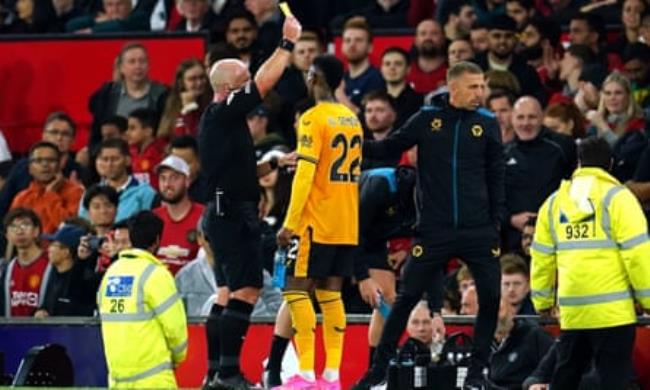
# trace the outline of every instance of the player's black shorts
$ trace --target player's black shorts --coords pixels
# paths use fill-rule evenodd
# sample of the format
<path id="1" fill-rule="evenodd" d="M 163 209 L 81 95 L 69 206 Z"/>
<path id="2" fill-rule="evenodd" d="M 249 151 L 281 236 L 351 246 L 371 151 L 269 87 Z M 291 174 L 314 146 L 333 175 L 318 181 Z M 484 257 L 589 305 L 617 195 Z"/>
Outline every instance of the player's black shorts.
<path id="1" fill-rule="evenodd" d="M 356 246 L 352 245 L 324 244 L 313 242 L 312 239 L 311 230 L 308 229 L 303 235 L 294 237 L 287 255 L 287 266 L 286 271 L 288 276 L 303 278 L 323 279 L 332 276 L 338 276 L 345 277 L 352 276 L 353 272 L 353 257 Z"/>
<path id="2" fill-rule="evenodd" d="M 215 256 L 216 267 L 215 274 L 218 286 L 228 286 L 231 291 L 235 291 L 244 287 L 250 287 L 261 288 L 263 284 L 262 267 L 260 255 L 260 236 L 261 232 L 257 206 L 256 202 L 233 202 L 229 204 L 224 216 L 216 216 L 214 201 L 210 202 L 205 209 L 203 217 L 205 232 Z"/>

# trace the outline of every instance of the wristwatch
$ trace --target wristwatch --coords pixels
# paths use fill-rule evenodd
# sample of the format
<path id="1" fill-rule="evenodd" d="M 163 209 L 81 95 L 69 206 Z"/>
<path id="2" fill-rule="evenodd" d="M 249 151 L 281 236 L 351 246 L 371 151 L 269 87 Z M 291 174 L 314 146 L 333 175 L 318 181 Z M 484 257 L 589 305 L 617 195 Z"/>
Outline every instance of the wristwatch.
<path id="1" fill-rule="evenodd" d="M 294 48 L 295 44 L 291 41 L 289 39 L 283 38 L 280 42 L 278 46 L 281 49 L 288 50 L 286 51 L 292 52 Z"/>

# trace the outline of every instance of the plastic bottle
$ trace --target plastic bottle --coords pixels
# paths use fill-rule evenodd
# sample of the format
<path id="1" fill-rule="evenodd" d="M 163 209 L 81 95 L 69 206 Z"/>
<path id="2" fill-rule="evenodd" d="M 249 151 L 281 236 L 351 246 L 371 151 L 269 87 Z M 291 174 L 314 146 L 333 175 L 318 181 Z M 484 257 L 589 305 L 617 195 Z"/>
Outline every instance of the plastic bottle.
<path id="1" fill-rule="evenodd" d="M 286 266 L 287 250 L 283 248 L 278 248 L 275 253 L 274 260 L 274 265 L 272 285 L 277 288 L 282 289 L 285 287 Z"/>

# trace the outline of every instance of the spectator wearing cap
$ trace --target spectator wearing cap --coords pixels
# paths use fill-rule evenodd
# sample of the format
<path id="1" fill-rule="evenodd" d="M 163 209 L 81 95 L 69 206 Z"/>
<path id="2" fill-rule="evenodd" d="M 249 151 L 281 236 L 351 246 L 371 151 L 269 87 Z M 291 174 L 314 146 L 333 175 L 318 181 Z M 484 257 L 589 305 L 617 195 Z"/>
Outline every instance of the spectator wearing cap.
<path id="1" fill-rule="evenodd" d="M 407 81 L 417 93 L 426 94 L 435 90 L 446 84 L 447 59 L 446 52 L 446 40 L 441 24 L 432 19 L 425 19 L 419 23 L 416 28 L 413 49 L 414 59 L 411 63 L 407 77 Z"/>
<path id="2" fill-rule="evenodd" d="M 269 115 L 267 110 L 263 104 L 261 104 L 246 115 L 246 122 L 253 140 L 256 159 L 258 160 L 268 151 L 277 146 L 284 145 L 285 143 L 284 139 L 276 132 L 269 131 Z"/>
<path id="3" fill-rule="evenodd" d="M 70 224 L 63 224 L 53 235 L 44 235 L 43 238 L 49 241 L 48 252 L 48 259 L 53 268 L 45 282 L 46 286 L 44 298 L 34 316 L 40 318 L 51 316 L 92 316 L 95 306 L 96 285 L 91 278 L 86 279 L 84 269 L 85 265 L 77 260 L 77 250 L 81 238 L 88 232 L 80 226 Z"/>
<path id="4" fill-rule="evenodd" d="M 645 111 L 650 108 L 650 46 L 637 42 L 629 45 L 624 50 L 622 59 L 623 63 L 623 72 L 630 80 L 633 89 L 634 99 L 641 107 Z"/>
<path id="5" fill-rule="evenodd" d="M 475 61 L 484 71 L 493 70 L 506 70 L 513 74 L 517 79 L 521 88 L 521 95 L 527 95 L 534 96 L 544 105 L 546 101 L 546 95 L 536 70 L 529 65 L 524 58 L 514 52 L 516 41 L 515 37 L 516 29 L 516 23 L 511 17 L 501 14 L 491 16 L 488 25 L 489 32 L 488 37 L 489 47 L 487 53 L 479 54 L 475 57 Z"/>
<path id="6" fill-rule="evenodd" d="M 356 112 L 360 111 L 362 97 L 367 93 L 374 90 L 381 90 L 385 89 L 385 82 L 378 69 L 371 65 L 369 56 L 373 48 L 372 44 L 373 34 L 370 26 L 366 20 L 362 17 L 353 17 L 344 24 L 342 35 L 343 39 L 342 49 L 343 55 L 348 63 L 348 70 L 344 75 L 345 95 L 349 101 L 353 105 L 351 108 Z"/>
<path id="7" fill-rule="evenodd" d="M 182 158 L 188 165 L 190 169 L 190 186 L 188 190 L 189 195 L 192 200 L 199 203 L 204 204 L 211 200 L 213 195 L 207 189 L 207 185 L 201 171 L 198 146 L 197 140 L 191 136 L 181 136 L 173 139 L 170 143 L 170 154 Z"/>
<path id="8" fill-rule="evenodd" d="M 586 64 L 583 68 L 579 78 L 579 88 L 573 100 L 574 103 L 584 116 L 588 111 L 597 109 L 600 99 L 600 90 L 604 81 L 608 75 L 607 69 L 602 64 Z"/>
<path id="9" fill-rule="evenodd" d="M 589 111 L 585 116 L 591 123 L 591 127 L 587 130 L 588 135 L 593 135 L 604 138 L 612 148 L 614 162 L 610 172 L 622 183 L 632 179 L 640 157 L 648 142 L 645 132 L 646 124 L 641 108 L 634 99 L 631 83 L 622 73 L 613 72 L 604 80 L 598 110 Z"/>
<path id="10" fill-rule="evenodd" d="M 557 76 L 550 71 L 549 77 L 556 80 L 556 85 L 562 89 L 551 96 L 549 103 L 554 103 L 562 101 L 570 101 L 574 97 L 578 90 L 579 84 L 579 80 L 583 67 L 594 62 L 595 58 L 594 52 L 586 45 L 582 44 L 576 44 L 570 46 L 564 53 L 562 58 L 559 64 L 559 68 Z"/>
<path id="11" fill-rule="evenodd" d="M 29 173 L 32 180 L 27 188 L 17 194 L 12 203 L 11 208 L 25 207 L 33 209 L 41 220 L 44 233 L 52 233 L 63 220 L 76 214 L 83 191 L 83 187 L 69 179 L 65 178 L 61 171 L 61 154 L 58 147 L 51 142 L 41 141 L 31 147 L 29 153 Z"/>
<path id="12" fill-rule="evenodd" d="M 159 193 L 162 200 L 162 205 L 152 211 L 163 220 L 164 224 L 160 245 L 156 254 L 159 259 L 165 263 L 173 276 L 188 262 L 196 257 L 199 247 L 197 240 L 196 226 L 204 208 L 200 203 L 192 202 L 188 194 L 190 169 L 187 163 L 180 157 L 169 155 L 156 168 L 160 185 Z"/>

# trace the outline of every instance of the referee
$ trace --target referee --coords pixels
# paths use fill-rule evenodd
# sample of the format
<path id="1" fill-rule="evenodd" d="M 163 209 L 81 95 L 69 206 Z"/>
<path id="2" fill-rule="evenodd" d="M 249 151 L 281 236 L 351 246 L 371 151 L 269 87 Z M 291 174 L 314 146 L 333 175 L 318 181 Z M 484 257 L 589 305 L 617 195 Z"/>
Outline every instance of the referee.
<path id="1" fill-rule="evenodd" d="M 258 177 L 266 174 L 277 167 L 279 161 L 275 160 L 257 165 L 253 147 L 253 142 L 246 123 L 246 115 L 261 103 L 263 98 L 274 86 L 289 63 L 293 47 L 301 33 L 301 25 L 293 16 L 287 16 L 283 26 L 283 38 L 278 47 L 266 62 L 260 67 L 253 81 L 245 63 L 236 59 L 224 59 L 214 64 L 209 75 L 214 94 L 213 102 L 208 106 L 200 122 L 198 139 L 201 165 L 205 173 L 209 191 L 214 194 L 214 199 L 208 203 L 204 213 L 205 232 L 215 254 L 219 261 L 215 271 L 219 287 L 227 285 L 227 289 L 220 289 L 218 302 L 213 306 L 207 326 L 209 354 L 219 352 L 218 365 L 211 368 L 216 373 L 206 387 L 224 389 L 247 389 L 250 385 L 241 374 L 239 360 L 243 340 L 248 328 L 250 316 L 262 285 L 262 265 L 259 257 L 260 235 L 257 206 L 259 198 Z"/>

